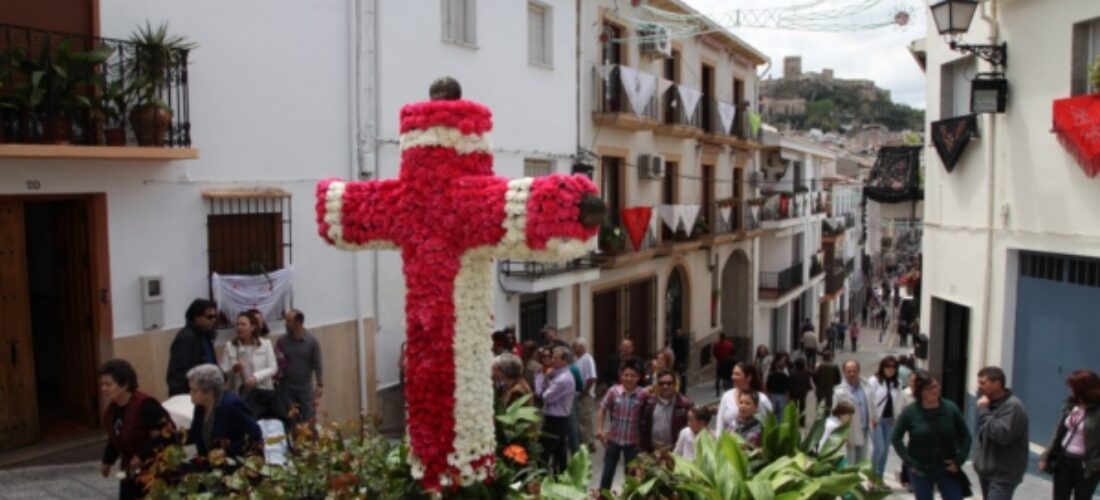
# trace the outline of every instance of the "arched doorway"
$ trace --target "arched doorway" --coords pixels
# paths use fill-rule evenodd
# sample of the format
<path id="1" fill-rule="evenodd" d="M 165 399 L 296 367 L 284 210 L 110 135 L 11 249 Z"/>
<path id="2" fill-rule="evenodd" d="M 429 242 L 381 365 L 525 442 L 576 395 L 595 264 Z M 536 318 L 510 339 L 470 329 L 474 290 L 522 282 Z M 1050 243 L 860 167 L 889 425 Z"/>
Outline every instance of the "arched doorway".
<path id="1" fill-rule="evenodd" d="M 751 265 L 748 257 L 743 250 L 735 250 L 728 259 L 722 271 L 721 291 L 721 318 L 723 331 L 736 346 L 736 358 L 741 361 L 751 354 L 752 340 L 750 325 L 751 285 L 750 281 Z"/>
<path id="2" fill-rule="evenodd" d="M 665 307 L 665 320 L 664 339 L 666 343 L 675 335 L 676 331 L 681 329 L 688 330 L 688 283 L 684 269 L 677 265 L 672 271 L 666 284 Z"/>

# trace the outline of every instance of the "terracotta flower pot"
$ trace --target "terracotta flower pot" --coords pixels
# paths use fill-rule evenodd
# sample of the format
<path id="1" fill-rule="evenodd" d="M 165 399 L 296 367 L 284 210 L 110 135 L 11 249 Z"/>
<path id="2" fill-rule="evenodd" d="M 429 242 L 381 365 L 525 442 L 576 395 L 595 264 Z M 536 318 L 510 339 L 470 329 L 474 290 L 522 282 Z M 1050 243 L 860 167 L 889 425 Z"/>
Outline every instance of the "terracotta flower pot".
<path id="1" fill-rule="evenodd" d="M 107 146 L 125 146 L 127 141 L 126 134 L 126 130 L 123 126 L 118 128 L 110 128 L 104 130 L 105 142 Z"/>
<path id="2" fill-rule="evenodd" d="M 164 146 L 166 135 L 172 120 L 172 112 L 158 107 L 145 105 L 134 108 L 130 114 L 130 122 L 139 145 L 160 147 Z"/>
<path id="3" fill-rule="evenodd" d="M 47 116 L 42 119 L 43 128 L 44 142 L 50 144 L 70 144 L 72 140 L 72 119 L 62 116 Z"/>

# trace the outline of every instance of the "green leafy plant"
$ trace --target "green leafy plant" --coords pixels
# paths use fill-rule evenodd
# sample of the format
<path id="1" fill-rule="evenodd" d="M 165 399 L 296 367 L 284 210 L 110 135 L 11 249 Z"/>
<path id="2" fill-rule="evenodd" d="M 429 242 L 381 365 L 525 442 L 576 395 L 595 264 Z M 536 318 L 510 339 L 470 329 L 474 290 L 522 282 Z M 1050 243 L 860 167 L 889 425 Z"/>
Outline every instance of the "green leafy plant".
<path id="1" fill-rule="evenodd" d="M 158 95 L 167 84 L 171 68 L 183 62 L 187 51 L 195 49 L 198 45 L 182 36 L 169 34 L 167 22 L 163 22 L 154 28 L 148 20 L 145 25 L 130 35 L 129 41 L 135 46 L 133 56 L 129 59 L 127 69 L 133 83 L 130 89 L 134 94 L 139 106 L 155 106 L 162 109 L 169 109 L 167 104 Z"/>
<path id="2" fill-rule="evenodd" d="M 114 81 L 102 87 L 98 96 L 92 102 L 93 113 L 103 124 L 107 128 L 119 128 L 125 126 L 125 118 L 132 101 L 132 95 L 121 81 Z"/>
<path id="3" fill-rule="evenodd" d="M 545 477 L 540 486 L 538 498 L 545 500 L 584 500 L 588 498 L 588 485 L 592 479 L 592 467 L 589 453 L 586 447 L 582 446 L 578 452 L 572 457 L 565 471 L 557 475 Z"/>
<path id="4" fill-rule="evenodd" d="M 35 54 L 22 47 L 12 48 L 9 53 L 10 62 L 21 75 L 20 82 L 13 90 L 14 105 L 22 109 L 41 120 L 48 140 L 66 142 L 71 134 L 71 121 L 92 106 L 91 87 L 102 83 L 101 65 L 112 55 L 112 48 L 103 44 L 86 51 L 77 48 L 72 39 L 64 39 L 57 43 L 57 47 L 44 46 Z"/>
<path id="5" fill-rule="evenodd" d="M 1097 56 L 1089 67 L 1089 81 L 1093 92 L 1100 92 L 1100 56 Z"/>
<path id="6" fill-rule="evenodd" d="M 609 223 L 605 223 L 600 230 L 598 240 L 600 249 L 609 253 L 618 253 L 624 250 L 626 241 L 626 231 L 624 227 L 620 225 Z"/>

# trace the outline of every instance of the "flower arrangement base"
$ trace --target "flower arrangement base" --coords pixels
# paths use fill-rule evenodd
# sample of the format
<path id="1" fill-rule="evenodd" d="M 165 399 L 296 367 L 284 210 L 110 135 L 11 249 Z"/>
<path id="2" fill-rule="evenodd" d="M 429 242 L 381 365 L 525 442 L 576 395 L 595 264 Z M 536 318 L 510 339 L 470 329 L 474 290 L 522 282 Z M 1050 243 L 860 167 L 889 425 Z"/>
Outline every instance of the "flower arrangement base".
<path id="1" fill-rule="evenodd" d="M 491 344 L 492 258 L 559 261 L 580 257 L 594 247 L 598 227 L 580 221 L 594 221 L 581 208 L 603 207 L 593 201 L 597 187 L 583 175 L 559 175 L 511 180 L 494 176 L 488 134 L 492 127 L 491 111 L 478 103 L 459 99 L 461 91 L 455 81 L 446 78 L 433 84 L 431 101 L 407 105 L 401 110 L 400 143 L 402 157 L 399 178 L 352 183 L 330 178 L 317 185 L 317 220 L 320 237 L 343 250 L 400 249 L 406 281 L 406 399 L 411 471 L 426 490 L 441 492 L 491 479 L 494 467 L 493 391 L 490 376 L 492 357 Z"/>

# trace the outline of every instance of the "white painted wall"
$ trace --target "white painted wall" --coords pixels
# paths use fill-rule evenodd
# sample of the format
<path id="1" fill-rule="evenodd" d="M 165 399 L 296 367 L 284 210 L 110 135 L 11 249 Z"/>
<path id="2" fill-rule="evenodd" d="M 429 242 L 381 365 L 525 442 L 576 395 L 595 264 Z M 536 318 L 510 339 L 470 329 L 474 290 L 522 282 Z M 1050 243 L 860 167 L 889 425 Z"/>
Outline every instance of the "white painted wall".
<path id="1" fill-rule="evenodd" d="M 947 173 L 933 149 L 926 150 L 924 258 L 922 328 L 929 331 L 932 296 L 971 306 L 970 384 L 977 370 L 986 364 L 1009 365 L 1015 313 L 1014 251 L 1026 250 L 1100 257 L 1100 183 L 1087 177 L 1050 131 L 1052 101 L 1070 95 L 1072 24 L 1100 16 L 1100 4 L 1090 0 L 1063 0 L 1056 9 L 1041 2 L 996 2 L 1000 40 L 1008 41 L 1010 55 L 1007 76 L 1011 89 L 1007 113 L 979 117 L 980 140 L 972 141 L 952 174 Z M 940 66 L 958 57 L 936 34 L 934 24 L 928 23 L 928 120 L 938 120 L 940 96 Z M 963 43 L 989 43 L 990 23 L 978 13 Z M 984 61 L 979 70 L 986 71 Z"/>

